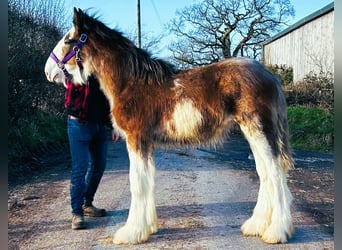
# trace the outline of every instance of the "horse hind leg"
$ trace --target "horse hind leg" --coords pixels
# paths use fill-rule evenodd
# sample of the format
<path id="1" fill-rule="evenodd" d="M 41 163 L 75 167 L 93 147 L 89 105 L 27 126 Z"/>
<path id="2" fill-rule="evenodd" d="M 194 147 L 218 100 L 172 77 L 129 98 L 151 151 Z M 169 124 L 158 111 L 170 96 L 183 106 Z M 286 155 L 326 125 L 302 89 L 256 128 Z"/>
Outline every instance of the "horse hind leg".
<path id="1" fill-rule="evenodd" d="M 264 241 L 268 243 L 275 243 L 286 242 L 293 232 L 292 219 L 290 208 L 292 200 L 292 196 L 288 188 L 286 180 L 286 170 L 281 165 L 282 160 L 279 153 L 275 155 L 276 150 L 272 149 L 272 143 L 270 143 L 265 134 L 260 127 L 259 123 L 254 120 L 249 126 L 240 126 L 250 146 L 254 156 L 257 170 L 260 180 L 260 184 L 257 203 L 253 211 L 252 217 L 245 222 L 241 228 L 243 235 L 250 236 L 261 236 Z"/>
<path id="2" fill-rule="evenodd" d="M 115 234 L 113 242 L 115 244 L 135 244 L 147 241 L 150 235 L 157 232 L 157 218 L 154 193 L 154 178 L 155 168 L 153 158 L 153 150 L 144 153 L 138 152 L 128 145 L 127 147 L 129 155 L 130 165 L 130 170 L 129 174 L 131 197 L 131 203 L 128 218 L 126 224 L 118 230 Z"/>
<path id="3" fill-rule="evenodd" d="M 256 170 L 258 174 L 260 182 L 259 187 L 257 202 L 255 207 L 253 211 L 253 215 L 242 225 L 241 230 L 244 236 L 261 236 L 265 231 L 271 222 L 272 207 L 271 193 L 268 189 L 268 185 L 267 180 L 268 182 L 267 170 L 264 162 L 262 157 L 259 153 L 257 143 L 254 139 L 247 136 L 246 137 L 249 143 L 255 160 L 256 166 Z"/>

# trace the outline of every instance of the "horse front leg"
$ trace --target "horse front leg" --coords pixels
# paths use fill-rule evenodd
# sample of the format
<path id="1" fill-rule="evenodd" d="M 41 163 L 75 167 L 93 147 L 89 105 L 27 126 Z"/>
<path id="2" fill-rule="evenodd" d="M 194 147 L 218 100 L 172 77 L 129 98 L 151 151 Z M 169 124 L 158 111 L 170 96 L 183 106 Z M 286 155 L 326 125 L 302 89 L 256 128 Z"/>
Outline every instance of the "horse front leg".
<path id="1" fill-rule="evenodd" d="M 116 244 L 135 244 L 147 241 L 150 235 L 157 232 L 157 218 L 154 194 L 154 183 L 155 167 L 153 159 L 153 150 L 151 149 L 141 152 L 134 149 L 137 147 L 132 147 L 129 145 L 127 146 L 130 163 L 130 170 L 129 174 L 131 197 L 131 203 L 127 223 L 116 232 L 113 242 Z"/>

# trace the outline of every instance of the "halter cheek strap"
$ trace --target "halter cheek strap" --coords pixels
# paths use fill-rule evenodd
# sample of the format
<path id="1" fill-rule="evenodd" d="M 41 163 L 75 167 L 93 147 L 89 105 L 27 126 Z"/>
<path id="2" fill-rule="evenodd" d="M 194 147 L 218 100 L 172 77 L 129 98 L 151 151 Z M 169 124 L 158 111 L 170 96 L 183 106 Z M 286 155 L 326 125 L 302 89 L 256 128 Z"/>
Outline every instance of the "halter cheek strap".
<path id="1" fill-rule="evenodd" d="M 58 67 L 62 70 L 66 77 L 70 75 L 68 71 L 66 70 L 65 65 L 74 55 L 76 60 L 76 61 L 80 69 L 82 70 L 83 68 L 79 54 L 80 54 L 80 50 L 85 43 L 87 39 L 87 35 L 83 33 L 80 37 L 77 43 L 69 53 L 64 57 L 62 61 L 60 61 L 56 55 L 52 52 L 50 53 L 50 57 L 56 62 Z"/>

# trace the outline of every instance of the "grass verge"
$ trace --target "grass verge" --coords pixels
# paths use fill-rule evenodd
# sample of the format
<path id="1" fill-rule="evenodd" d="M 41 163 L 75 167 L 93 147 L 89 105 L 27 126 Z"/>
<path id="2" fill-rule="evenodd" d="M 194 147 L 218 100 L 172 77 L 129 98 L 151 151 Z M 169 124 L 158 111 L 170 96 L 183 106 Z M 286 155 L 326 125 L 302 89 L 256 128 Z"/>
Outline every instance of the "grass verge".
<path id="1" fill-rule="evenodd" d="M 313 108 L 303 107 L 297 106 L 299 107 L 288 107 L 288 119 L 290 134 L 290 143 L 293 148 L 319 152 L 332 152 L 334 143 L 334 123 L 332 114 L 320 108 Z"/>

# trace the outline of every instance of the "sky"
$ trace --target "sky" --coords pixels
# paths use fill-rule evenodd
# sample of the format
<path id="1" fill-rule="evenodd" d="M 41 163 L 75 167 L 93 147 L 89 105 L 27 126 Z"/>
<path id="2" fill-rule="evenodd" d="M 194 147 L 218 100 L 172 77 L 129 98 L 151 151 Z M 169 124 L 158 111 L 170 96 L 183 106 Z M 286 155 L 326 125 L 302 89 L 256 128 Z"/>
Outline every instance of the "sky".
<path id="1" fill-rule="evenodd" d="M 134 34 L 137 29 L 137 0 L 65 0 L 66 8 L 70 8 L 70 16 L 74 7 L 80 8 L 84 10 L 89 9 L 91 14 L 96 13 L 96 16 L 99 16 L 100 20 L 110 28 L 114 28 L 126 34 Z M 162 57 L 168 57 L 167 42 L 166 42 L 168 34 L 165 33 L 165 25 L 170 22 L 171 19 L 175 17 L 176 11 L 192 4 L 196 0 L 140 0 L 141 25 L 142 33 L 146 33 L 152 36 L 157 36 L 163 33 L 165 37 L 161 44 L 160 53 L 155 56 Z M 295 10 L 295 17 L 289 22 L 292 24 L 309 15 L 332 2 L 332 0 L 291 0 Z M 153 50 L 149 52 L 153 54 Z"/>

